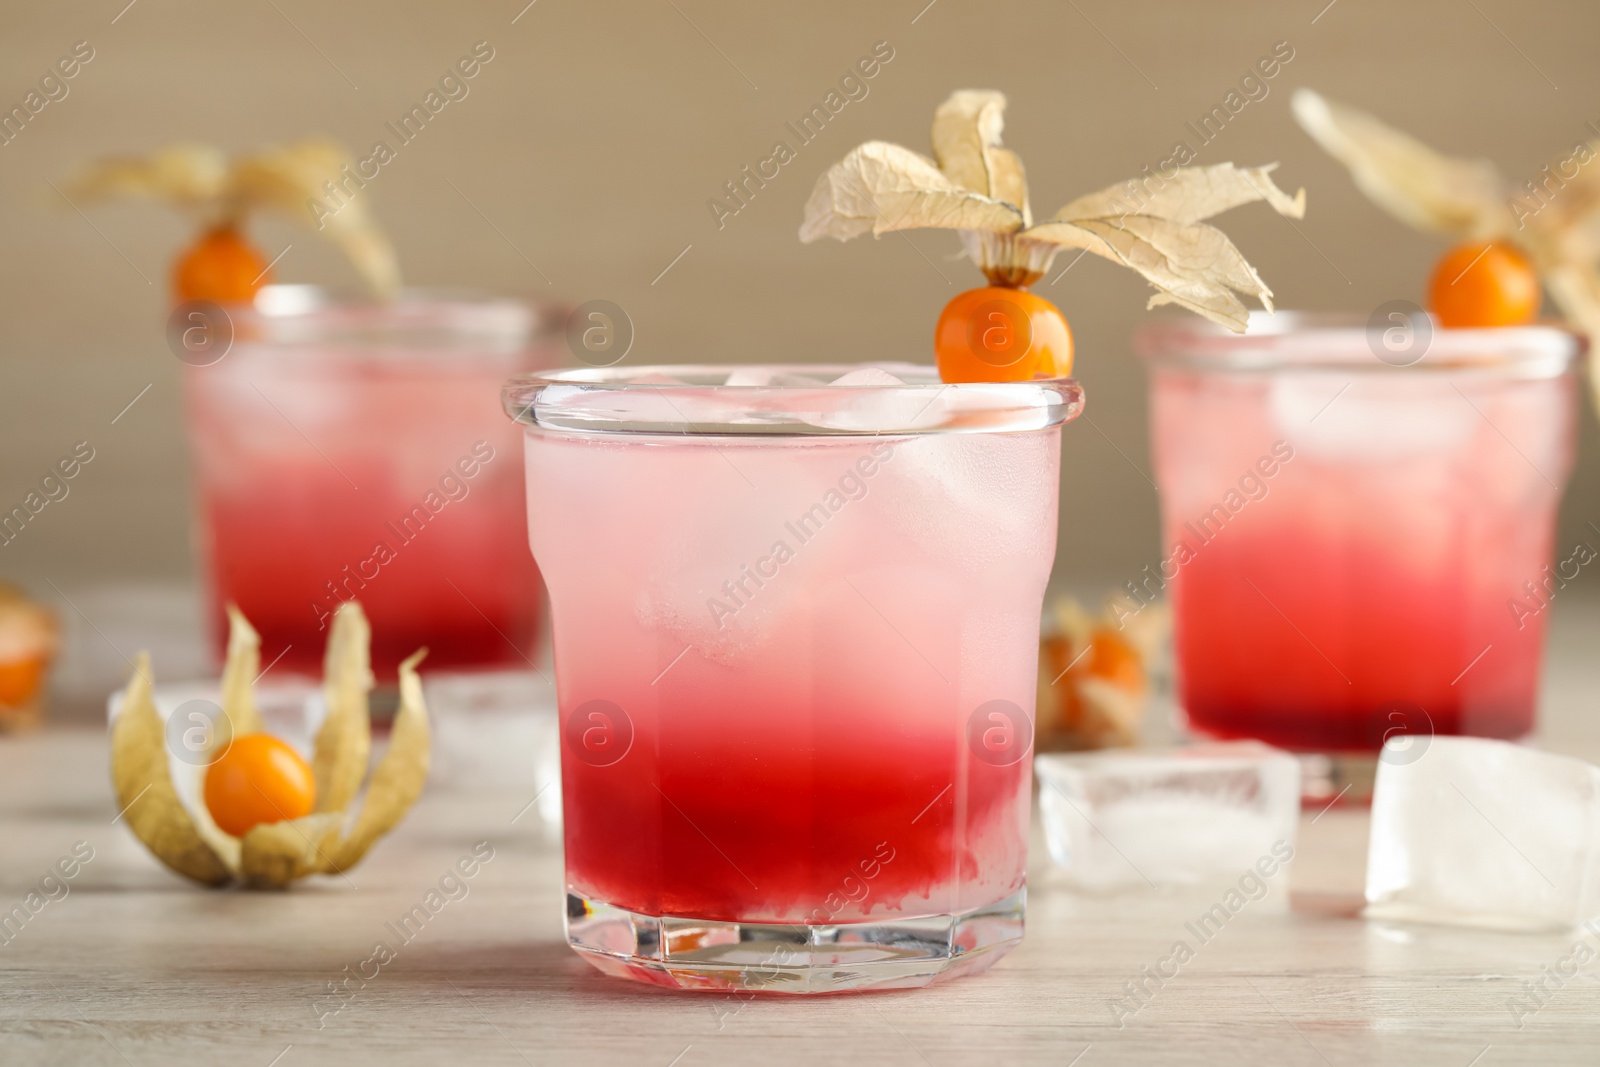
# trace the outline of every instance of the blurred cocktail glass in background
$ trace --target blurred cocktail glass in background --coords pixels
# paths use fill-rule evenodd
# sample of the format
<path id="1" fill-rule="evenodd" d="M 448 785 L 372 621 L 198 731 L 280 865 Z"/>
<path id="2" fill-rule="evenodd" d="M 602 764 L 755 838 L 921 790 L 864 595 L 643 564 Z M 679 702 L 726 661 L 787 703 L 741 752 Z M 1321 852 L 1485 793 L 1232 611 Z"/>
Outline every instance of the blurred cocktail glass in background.
<path id="1" fill-rule="evenodd" d="M 211 628 L 220 656 L 226 604 L 237 604 L 262 634 L 262 658 L 290 671 L 319 674 L 329 616 L 340 601 L 359 597 L 373 623 L 373 667 L 381 679 L 418 646 L 428 646 L 430 668 L 525 667 L 534 650 L 540 598 L 538 575 L 519 530 L 524 512 L 519 436 L 498 411 L 497 389 L 507 376 L 554 365 L 561 321 L 548 307 L 512 299 L 407 293 L 390 302 L 342 302 L 311 286 L 268 286 L 258 294 L 253 308 L 230 308 L 220 328 L 231 330 L 232 344 L 185 362 L 187 421 L 196 478 L 198 536 L 207 579 Z"/>
<path id="2" fill-rule="evenodd" d="M 1165 586 L 1174 606 L 1179 703 L 1192 730 L 1207 737 L 1260 739 L 1302 753 L 1373 755 L 1395 732 L 1519 738 L 1534 728 L 1543 637 L 1560 553 L 1553 553 L 1556 510 L 1574 456 L 1576 336 L 1549 326 L 1445 331 L 1416 311 L 1367 323 L 1339 316 L 1252 315 L 1248 333 L 1236 336 L 1190 320 L 1154 324 L 1139 333 L 1137 347 L 1150 366 L 1153 453 L 1162 506 L 1162 559 L 1136 582 L 1143 599 Z"/>

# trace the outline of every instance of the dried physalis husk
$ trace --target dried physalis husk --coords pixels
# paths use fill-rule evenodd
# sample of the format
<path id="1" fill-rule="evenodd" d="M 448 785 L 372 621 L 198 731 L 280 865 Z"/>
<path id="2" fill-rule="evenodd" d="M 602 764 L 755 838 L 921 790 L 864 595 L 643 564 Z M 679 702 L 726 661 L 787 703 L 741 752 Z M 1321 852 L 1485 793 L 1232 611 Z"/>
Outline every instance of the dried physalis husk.
<path id="1" fill-rule="evenodd" d="M 121 199 L 146 199 L 168 203 L 197 215 L 205 226 L 236 225 L 251 213 L 265 209 L 330 239 L 343 251 L 375 294 L 387 298 L 399 291 L 400 279 L 395 252 L 360 196 L 345 198 L 336 210 L 312 210 L 327 198 L 327 183 L 347 188 L 353 159 L 333 142 L 314 138 L 229 159 L 221 150 L 205 145 L 175 145 L 142 157 L 128 156 L 110 158 L 93 165 L 68 186 L 74 202 L 88 202 Z"/>
<path id="2" fill-rule="evenodd" d="M 224 885 L 233 879 L 235 873 L 203 839 L 173 786 L 165 737 L 165 725 L 153 701 L 148 653 L 140 653 L 112 730 L 112 775 L 122 816 L 133 832 L 159 860 L 178 873 L 208 885 Z"/>
<path id="3" fill-rule="evenodd" d="M 342 811 L 309 815 L 296 819 L 258 825 L 247 832 L 241 842 L 240 876 L 251 885 L 279 888 L 310 874 L 332 870 L 330 857 L 337 846 L 344 817 Z"/>
<path id="4" fill-rule="evenodd" d="M 388 753 L 378 767 L 353 825 L 345 834 L 348 810 L 366 775 L 370 744 L 370 629 L 359 605 L 350 601 L 337 611 L 330 636 L 325 684 L 328 715 L 316 739 L 312 763 L 318 790 L 317 811 L 301 818 L 254 826 L 241 840 L 221 830 L 201 803 L 193 812 L 183 804 L 172 781 L 165 726 L 151 698 L 148 657 L 142 654 L 113 727 L 113 778 L 133 831 L 161 861 L 180 873 L 212 886 L 239 880 L 253 887 L 282 887 L 313 873 L 342 873 L 356 864 L 379 838 L 395 827 L 420 794 L 428 768 L 429 734 L 420 681 L 414 668 L 425 652 L 415 654 L 400 667 L 401 702 Z M 233 738 L 261 730 L 261 723 L 251 687 L 259 668 L 259 637 L 242 614 L 230 608 L 231 629 L 223 678 L 223 711 L 213 733 L 212 752 L 222 752 Z M 203 777 L 206 767 L 178 764 L 182 772 Z"/>
<path id="5" fill-rule="evenodd" d="M 336 871 L 347 870 L 361 859 L 375 842 L 395 826 L 420 795 L 428 773 L 430 754 L 430 730 L 420 682 L 414 667 L 427 653 L 422 649 L 401 663 L 399 670 L 400 703 L 392 726 L 389 748 L 374 774 L 354 827 L 340 844 L 328 869 Z"/>
<path id="6" fill-rule="evenodd" d="M 1537 195 L 1515 191 L 1490 162 L 1448 157 L 1369 114 L 1328 100 L 1306 88 L 1293 96 L 1293 110 L 1302 127 L 1328 152 L 1349 168 L 1358 186 L 1376 203 L 1412 227 L 1465 240 L 1501 241 L 1516 245 L 1528 254 L 1557 304 L 1573 324 L 1592 337 L 1600 337 L 1600 172 L 1580 164 L 1600 156 L 1600 141 L 1576 145 L 1571 155 L 1580 162 L 1570 176 L 1558 160 L 1559 196 L 1540 188 Z M 1600 375 L 1591 378 L 1600 403 Z"/>
<path id="7" fill-rule="evenodd" d="M 367 198 L 353 195 L 343 199 L 336 208 L 312 212 L 307 203 L 324 204 L 328 183 L 348 189 L 347 173 L 355 163 L 341 147 L 326 140 L 309 139 L 281 148 L 272 148 L 234 160 L 232 174 L 233 194 L 243 203 L 272 209 L 316 231 L 339 246 L 376 294 L 389 298 L 399 290 L 400 278 L 395 252 L 367 207 Z"/>
<path id="8" fill-rule="evenodd" d="M 1056 602 L 1041 639 L 1035 743 L 1042 750 L 1081 750 L 1136 745 L 1149 698 L 1148 666 L 1155 650 L 1144 646 L 1148 633 L 1136 635 L 1130 630 L 1119 628 L 1115 612 L 1109 607 L 1098 616 L 1090 615 L 1074 598 L 1064 597 Z"/>
<path id="9" fill-rule="evenodd" d="M 840 240 L 913 228 L 944 228 L 959 231 L 968 254 L 995 285 L 1028 286 L 1042 277 L 1063 247 L 1091 252 L 1136 270 L 1158 291 L 1149 304 L 1176 303 L 1240 333 L 1249 316 L 1234 292 L 1254 294 L 1270 312 L 1272 292 L 1224 233 L 1203 221 L 1235 206 L 1260 200 L 1289 218 L 1304 216 L 1304 190 L 1290 198 L 1272 183 L 1274 165 L 1241 169 L 1229 163 L 1145 175 L 1074 200 L 1045 222 L 1033 223 L 1021 160 L 1000 144 L 1006 98 L 994 91 L 960 90 L 936 111 L 932 137 L 937 162 L 900 146 L 877 141 L 858 146 L 820 178 L 806 206 L 800 237 L 807 242 L 830 236 Z"/>
<path id="10" fill-rule="evenodd" d="M 369 694 L 374 682 L 370 664 L 370 627 L 358 602 L 344 602 L 335 612 L 325 657 L 324 686 L 326 716 L 316 738 L 312 768 L 316 782 L 316 812 L 344 811 L 358 792 L 367 773 L 370 754 Z"/>

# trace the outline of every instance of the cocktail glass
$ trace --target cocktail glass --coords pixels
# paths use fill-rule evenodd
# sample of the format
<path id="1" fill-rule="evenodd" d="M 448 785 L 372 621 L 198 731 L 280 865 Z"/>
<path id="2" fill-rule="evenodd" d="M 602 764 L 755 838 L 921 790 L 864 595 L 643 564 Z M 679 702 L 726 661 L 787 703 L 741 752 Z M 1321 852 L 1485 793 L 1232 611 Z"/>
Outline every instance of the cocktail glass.
<path id="1" fill-rule="evenodd" d="M 506 376 L 554 364 L 545 309 L 513 300 L 408 294 L 391 303 L 340 303 L 308 285 L 264 288 L 251 312 L 232 312 L 233 346 L 217 362 L 185 367 L 188 424 L 197 480 L 198 532 L 208 576 L 211 627 L 219 653 L 226 636 L 225 606 L 236 603 L 261 634 L 264 660 L 279 669 L 319 675 L 329 616 L 340 601 L 358 597 L 373 624 L 372 658 L 380 679 L 419 646 L 428 646 L 430 667 L 525 666 L 533 651 L 540 599 L 538 574 L 515 530 L 524 508 L 515 434 L 495 408 L 495 390 Z"/>
<path id="2" fill-rule="evenodd" d="M 1357 319 L 1281 314 L 1255 317 L 1242 337 L 1196 322 L 1164 323 L 1142 330 L 1137 346 L 1150 363 L 1153 449 L 1163 512 L 1162 556 L 1125 588 L 1140 603 L 1168 590 L 1174 613 L 1179 700 L 1192 730 L 1215 738 L 1257 738 L 1285 748 L 1331 757 L 1334 777 L 1368 780 L 1374 755 L 1391 734 L 1463 734 L 1516 739 L 1533 729 L 1547 604 L 1580 566 L 1565 550 L 1552 558 L 1556 506 L 1573 458 L 1576 336 L 1554 327 L 1437 330 L 1425 316 L 1386 318 L 1366 329 Z"/>
<path id="3" fill-rule="evenodd" d="M 599 970 L 665 986 L 728 991 L 821 992 L 870 987 L 908 987 L 983 969 L 1022 937 L 1032 729 L 1042 599 L 1055 548 L 1060 426 L 1081 410 L 1081 391 L 1071 380 L 941 386 L 932 368 L 887 364 L 880 367 L 610 368 L 529 376 L 506 385 L 505 409 L 524 425 L 528 499 L 563 504 L 528 509 L 529 540 L 550 588 L 557 694 L 563 725 L 562 773 L 569 943 Z"/>

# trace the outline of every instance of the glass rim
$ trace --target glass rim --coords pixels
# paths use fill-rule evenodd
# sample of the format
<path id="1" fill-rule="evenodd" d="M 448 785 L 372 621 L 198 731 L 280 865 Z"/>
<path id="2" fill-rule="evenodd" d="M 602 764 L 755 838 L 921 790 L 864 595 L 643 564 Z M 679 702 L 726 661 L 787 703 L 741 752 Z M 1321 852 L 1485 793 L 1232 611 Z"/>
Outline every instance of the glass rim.
<path id="1" fill-rule="evenodd" d="M 1554 378 L 1570 372 L 1589 343 L 1584 335 L 1564 325 L 1547 321 L 1522 326 L 1470 329 L 1445 329 L 1423 311 L 1425 336 L 1411 347 L 1384 353 L 1384 320 L 1364 319 L 1355 313 L 1251 312 L 1245 334 L 1236 334 L 1197 316 L 1163 318 L 1135 330 L 1134 351 L 1153 368 L 1219 373 L 1243 373 L 1292 370 L 1380 373 L 1494 372 L 1510 378 Z"/>
<path id="2" fill-rule="evenodd" d="M 1085 399 L 1079 382 L 1065 378 L 1010 382 L 944 383 L 933 366 L 876 361 L 853 364 L 707 364 L 583 367 L 523 374 L 506 381 L 501 392 L 504 412 L 532 432 L 758 437 L 898 436 L 946 433 L 1019 432 L 1059 426 L 1079 416 Z M 902 379 L 901 383 L 829 384 L 833 378 L 862 369 L 879 369 Z M 728 378 L 742 373 L 767 380 L 728 384 Z M 848 405 L 870 396 L 873 402 Z"/>
<path id="3" fill-rule="evenodd" d="M 513 351 L 547 341 L 563 331 L 566 309 L 561 303 L 534 295 L 500 294 L 459 288 L 405 287 L 390 300 L 309 283 L 263 285 L 249 306 L 225 308 L 241 344 L 278 348 L 334 347 L 362 354 L 397 354 L 451 351 L 468 346 L 481 346 L 489 352 Z"/>

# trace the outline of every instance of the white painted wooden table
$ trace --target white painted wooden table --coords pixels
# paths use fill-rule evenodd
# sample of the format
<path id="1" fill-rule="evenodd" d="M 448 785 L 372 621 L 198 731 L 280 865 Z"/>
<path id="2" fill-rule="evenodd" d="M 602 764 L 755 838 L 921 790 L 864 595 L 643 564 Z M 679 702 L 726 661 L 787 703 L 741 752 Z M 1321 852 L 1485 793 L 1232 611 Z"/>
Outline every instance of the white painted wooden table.
<path id="1" fill-rule="evenodd" d="M 89 842 L 95 857 L 0 950 L 0 1064 L 294 1066 L 314 1064 L 750 1064 L 1390 1064 L 1467 1065 L 1600 1063 L 1600 959 L 1551 992 L 1543 1008 L 1518 1022 L 1507 1003 L 1569 952 L 1573 938 L 1380 925 L 1358 918 L 1367 831 L 1363 812 L 1305 814 L 1290 908 L 1277 914 L 1246 909 L 1119 1027 L 1112 1006 L 1146 965 L 1154 965 L 1209 901 L 1148 893 L 1097 898 L 1074 895 L 1055 881 L 1036 847 L 1026 942 L 986 975 L 916 992 L 782 1000 L 679 994 L 605 978 L 578 960 L 562 942 L 560 848 L 529 814 L 512 823 L 527 796 L 430 792 L 409 820 L 346 880 L 325 878 L 284 894 L 197 890 L 161 869 L 114 819 L 102 733 L 66 728 L 0 743 L 0 911 L 18 903 L 77 841 Z M 1546 747 L 1600 757 L 1594 648 L 1600 647 L 1600 604 L 1558 603 L 1542 734 Z M 455 861 L 486 839 L 495 855 L 393 960 L 339 1006 L 328 986 L 361 969 L 388 924 L 416 905 Z"/>

